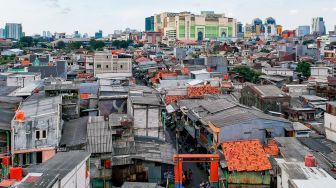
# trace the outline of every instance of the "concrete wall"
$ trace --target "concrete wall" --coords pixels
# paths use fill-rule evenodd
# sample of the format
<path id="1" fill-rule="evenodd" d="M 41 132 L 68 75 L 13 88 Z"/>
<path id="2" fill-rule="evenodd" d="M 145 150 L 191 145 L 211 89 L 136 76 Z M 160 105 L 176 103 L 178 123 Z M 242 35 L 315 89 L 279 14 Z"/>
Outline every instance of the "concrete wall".
<path id="1" fill-rule="evenodd" d="M 273 130 L 272 135 L 272 137 L 281 137 L 285 136 L 285 133 L 284 128 L 286 127 L 290 128 L 290 123 L 289 123 L 278 121 L 262 119 L 254 119 L 254 120 L 244 123 L 234 124 L 230 126 L 226 126 L 221 128 L 220 131 L 220 143 L 224 141 L 242 140 L 247 139 L 258 139 L 262 142 L 266 143 L 266 137 L 265 130 L 266 128 L 270 128 Z"/>
<path id="2" fill-rule="evenodd" d="M 272 70 L 266 69 L 262 69 L 262 73 L 266 74 L 267 75 L 280 75 L 289 76 L 293 76 L 294 74 L 295 73 L 291 70 L 284 70 L 278 69 L 280 70 L 274 69 L 270 69 Z"/>
<path id="3" fill-rule="evenodd" d="M 48 150 L 42 151 L 42 162 L 44 162 L 53 157 L 56 153 L 55 149 L 51 150 Z"/>
<path id="4" fill-rule="evenodd" d="M 289 180 L 289 175 L 285 172 L 287 171 L 281 170 L 281 172 L 278 172 L 277 177 L 277 188 L 289 188 L 288 182 Z"/>
<path id="5" fill-rule="evenodd" d="M 133 116 L 134 120 L 134 131 L 135 135 L 144 136 L 157 137 L 161 137 L 162 135 L 162 127 L 160 119 L 161 117 L 160 112 L 160 108 L 159 106 L 143 105 L 132 105 L 132 104 L 129 98 L 128 100 L 127 107 L 127 113 Z"/>
<path id="6" fill-rule="evenodd" d="M 311 76 L 318 76 L 325 77 L 329 76 L 329 69 L 326 67 L 311 67 Z"/>
<path id="7" fill-rule="evenodd" d="M 69 173 L 61 180 L 61 188 L 86 188 L 90 187 L 90 177 L 86 178 L 86 160 L 88 160 L 88 158 L 87 158 L 84 160 L 78 165 Z"/>
<path id="8" fill-rule="evenodd" d="M 117 55 L 113 55 L 110 53 L 96 53 L 94 59 L 94 75 L 108 73 L 132 73 L 132 63 L 130 58 L 118 58 L 118 56 Z"/>
<path id="9" fill-rule="evenodd" d="M 324 122 L 326 123 L 324 123 L 326 135 L 327 139 L 328 139 L 332 141 L 336 142 L 336 116 L 326 113 L 324 113 Z"/>
<path id="10" fill-rule="evenodd" d="M 41 76 L 39 75 L 14 75 L 12 76 L 8 76 L 7 79 L 7 86 L 26 87 L 24 86 L 26 86 L 30 84 L 34 81 L 37 80 L 41 80 Z"/>
<path id="11" fill-rule="evenodd" d="M 228 62 L 226 58 L 222 56 L 211 56 L 206 59 L 207 65 L 209 67 L 215 67 L 214 72 L 218 72 L 224 74 L 226 74 L 228 70 Z"/>
<path id="12" fill-rule="evenodd" d="M 56 114 L 49 114 L 46 116 L 41 116 L 35 119 L 35 121 L 29 121 L 29 120 L 22 122 L 16 121 L 12 121 L 12 125 L 14 129 L 14 150 L 21 149 L 29 149 L 45 147 L 56 147 L 60 139 L 61 133 L 60 123 L 59 121 L 60 117 Z M 36 130 L 47 130 L 47 138 L 45 139 L 36 140 Z"/>

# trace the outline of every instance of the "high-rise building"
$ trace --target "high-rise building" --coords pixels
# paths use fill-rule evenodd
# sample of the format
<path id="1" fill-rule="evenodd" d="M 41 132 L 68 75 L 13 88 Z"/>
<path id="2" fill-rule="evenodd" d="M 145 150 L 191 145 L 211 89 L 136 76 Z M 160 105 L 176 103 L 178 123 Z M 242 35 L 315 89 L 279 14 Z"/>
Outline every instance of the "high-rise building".
<path id="1" fill-rule="evenodd" d="M 73 36 L 73 38 L 81 38 L 81 33 L 80 35 L 79 31 L 74 31 Z"/>
<path id="2" fill-rule="evenodd" d="M 89 37 L 88 33 L 84 33 L 83 36 L 83 38 L 89 38 Z"/>
<path id="3" fill-rule="evenodd" d="M 283 28 L 282 25 L 276 25 L 276 33 L 279 35 L 283 34 L 282 33 Z"/>
<path id="4" fill-rule="evenodd" d="M 253 19 L 252 24 L 252 33 L 256 34 L 258 36 L 262 34 L 263 32 L 264 34 L 264 28 L 262 20 L 258 18 L 254 18 L 256 19 Z"/>
<path id="5" fill-rule="evenodd" d="M 18 40 L 22 37 L 23 37 L 22 26 L 22 24 L 14 23 L 6 23 L 5 30 L 5 34 L 6 38 Z"/>
<path id="6" fill-rule="evenodd" d="M 0 29 L 0 38 L 5 38 L 5 29 L 1 28 Z"/>
<path id="7" fill-rule="evenodd" d="M 103 32 L 104 31 L 100 30 L 99 31 L 95 33 L 95 38 L 98 39 L 103 38 Z"/>
<path id="8" fill-rule="evenodd" d="M 306 26 L 299 26 L 297 29 L 297 36 L 302 37 L 307 35 L 310 34 L 310 26 L 308 25 L 304 25 Z"/>
<path id="9" fill-rule="evenodd" d="M 314 33 L 320 35 L 324 35 L 326 34 L 326 30 L 325 23 L 323 19 L 323 17 L 315 17 L 317 18 L 312 18 L 312 33 Z"/>
<path id="10" fill-rule="evenodd" d="M 45 31 L 42 32 L 42 37 L 45 38 L 47 37 L 47 32 Z"/>
<path id="11" fill-rule="evenodd" d="M 241 22 L 237 22 L 237 33 L 243 33 L 243 24 Z"/>
<path id="12" fill-rule="evenodd" d="M 270 17 L 269 17 L 267 18 L 266 19 L 264 25 L 264 33 L 269 36 L 273 36 L 277 34 L 276 29 L 276 22 L 274 18 Z"/>
<path id="13" fill-rule="evenodd" d="M 52 35 L 50 31 L 47 31 L 47 37 L 50 38 L 52 37 Z"/>
<path id="14" fill-rule="evenodd" d="M 154 31 L 163 33 L 164 37 L 171 38 L 169 37 L 175 36 L 179 40 L 194 40 L 213 39 L 229 37 L 236 37 L 236 19 L 231 18 L 227 17 L 223 14 L 216 14 L 212 11 L 203 11 L 200 15 L 196 15 L 189 12 L 171 13 L 166 13 L 168 12 L 154 15 Z"/>
<path id="15" fill-rule="evenodd" d="M 241 38 L 244 37 L 243 24 L 241 22 L 237 22 L 237 28 L 236 29 L 237 33 L 237 37 Z"/>
<path id="16" fill-rule="evenodd" d="M 245 24 L 245 29 L 244 36 L 245 38 L 249 38 L 252 37 L 252 25 L 248 23 Z"/>
<path id="17" fill-rule="evenodd" d="M 146 32 L 150 32 L 154 31 L 154 16 L 149 16 L 151 17 L 147 17 L 145 20 L 145 30 Z"/>

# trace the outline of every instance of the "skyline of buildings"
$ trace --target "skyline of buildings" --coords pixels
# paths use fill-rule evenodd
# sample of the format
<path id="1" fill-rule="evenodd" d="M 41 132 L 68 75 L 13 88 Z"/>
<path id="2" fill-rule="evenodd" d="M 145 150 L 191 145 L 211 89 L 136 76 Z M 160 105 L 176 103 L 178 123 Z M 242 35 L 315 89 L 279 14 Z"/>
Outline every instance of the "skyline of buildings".
<path id="1" fill-rule="evenodd" d="M 25 35 L 22 29 L 22 24 L 20 23 L 7 23 L 6 22 L 4 30 L 3 28 L 0 28 L 0 38 L 5 38 L 18 40 Z"/>
<path id="2" fill-rule="evenodd" d="M 202 11 L 199 15 L 184 11 L 185 12 L 173 13 L 163 12 L 145 18 L 145 32 L 162 32 L 163 36 L 167 38 L 175 38 L 179 40 L 184 40 L 215 39 L 227 37 L 248 37 L 265 35 L 266 36 L 273 36 L 277 35 L 280 36 L 283 30 L 282 25 L 278 25 L 276 21 L 273 17 L 268 17 L 263 21 L 259 18 L 253 19 L 251 24 L 248 23 L 244 24 L 236 19 L 234 18 L 226 17 L 225 14 L 219 14 L 212 11 Z M 326 30 L 325 21 L 323 17 L 315 17 L 310 20 L 312 20 L 311 26 L 307 25 L 300 25 L 295 29 L 292 28 L 287 31 L 291 31 L 295 30 L 296 36 L 304 36 L 308 34 L 313 34 L 315 33 L 321 35 L 328 34 L 330 31 L 332 35 L 336 33 L 336 24 L 331 31 Z M 26 34 L 22 30 L 22 23 L 6 23 L 5 28 L 0 28 L 0 38 L 9 38 L 17 40 Z M 108 33 L 104 36 L 101 29 L 93 35 L 86 33 L 82 36 L 77 29 L 71 34 L 66 34 L 66 32 L 58 32 L 42 31 L 42 34 L 35 34 L 30 36 L 41 36 L 45 38 L 51 38 L 57 34 L 55 33 L 64 33 L 65 37 L 80 38 L 86 38 L 93 37 L 97 39 L 108 37 L 112 34 Z M 143 32 L 139 30 L 127 28 L 124 30 L 114 30 L 114 35 L 118 33 L 127 32 L 131 33 L 136 32 Z"/>

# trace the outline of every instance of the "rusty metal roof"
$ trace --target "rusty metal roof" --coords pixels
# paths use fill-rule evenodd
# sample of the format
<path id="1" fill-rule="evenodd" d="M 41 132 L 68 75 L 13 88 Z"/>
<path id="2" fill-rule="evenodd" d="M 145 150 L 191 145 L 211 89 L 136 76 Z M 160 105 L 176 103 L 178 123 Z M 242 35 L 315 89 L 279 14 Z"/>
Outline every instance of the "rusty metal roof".
<path id="1" fill-rule="evenodd" d="M 263 148 L 259 140 L 255 139 L 256 140 L 250 140 L 234 141 L 226 142 L 222 143 L 222 147 L 229 171 L 263 171 L 273 169 L 269 159 L 267 158 L 266 153 Z"/>

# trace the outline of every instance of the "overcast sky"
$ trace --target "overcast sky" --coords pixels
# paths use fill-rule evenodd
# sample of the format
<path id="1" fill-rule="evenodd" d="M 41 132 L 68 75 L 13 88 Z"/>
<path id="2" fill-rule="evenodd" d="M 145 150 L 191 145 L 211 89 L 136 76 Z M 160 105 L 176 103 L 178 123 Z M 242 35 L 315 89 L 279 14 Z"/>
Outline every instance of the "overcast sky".
<path id="1" fill-rule="evenodd" d="M 81 33 L 88 33 L 92 36 L 96 30 L 102 29 L 105 35 L 117 29 L 124 29 L 128 27 L 140 30 L 144 30 L 144 23 L 145 17 L 165 11 L 173 12 L 184 11 L 189 11 L 194 13 L 198 13 L 203 10 L 212 10 L 218 13 L 224 13 L 228 16 L 236 18 L 244 23 L 251 23 L 252 19 L 258 17 L 263 20 L 267 17 L 271 16 L 275 18 L 278 24 L 284 25 L 284 29 L 294 29 L 299 25 L 311 25 L 311 18 L 318 16 L 324 17 L 328 31 L 333 29 L 336 24 L 336 0 L 0 0 L 0 27 L 3 28 L 6 22 L 14 22 L 23 24 L 23 30 L 29 35 L 37 33 L 41 34 L 43 30 L 48 30 L 52 32 L 66 32 L 70 34 L 77 30 Z"/>

